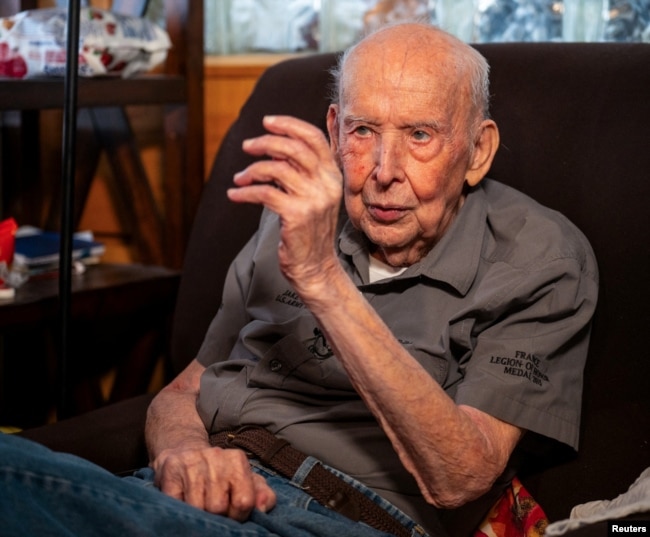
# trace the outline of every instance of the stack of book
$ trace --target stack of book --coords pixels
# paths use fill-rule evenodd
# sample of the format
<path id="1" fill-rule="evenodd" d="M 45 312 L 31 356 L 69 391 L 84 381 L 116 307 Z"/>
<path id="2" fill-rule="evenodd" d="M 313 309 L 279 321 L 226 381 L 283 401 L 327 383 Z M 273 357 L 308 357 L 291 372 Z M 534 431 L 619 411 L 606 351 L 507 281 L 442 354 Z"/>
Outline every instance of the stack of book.
<path id="1" fill-rule="evenodd" d="M 32 274 L 57 271 L 59 266 L 61 235 L 57 232 L 52 232 L 30 227 L 20 227 L 16 233 L 15 242 L 15 249 L 13 259 L 13 269 L 23 271 Z M 96 263 L 105 252 L 105 245 L 95 240 L 91 232 L 81 232 L 73 234 L 72 253 L 73 261 L 85 264 Z"/>

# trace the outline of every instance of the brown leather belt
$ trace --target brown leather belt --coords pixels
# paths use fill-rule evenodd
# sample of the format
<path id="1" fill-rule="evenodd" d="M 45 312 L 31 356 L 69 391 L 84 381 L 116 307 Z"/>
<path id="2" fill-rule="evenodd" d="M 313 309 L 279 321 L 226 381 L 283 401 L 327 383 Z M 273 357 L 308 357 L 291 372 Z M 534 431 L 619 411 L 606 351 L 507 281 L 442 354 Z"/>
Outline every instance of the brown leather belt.
<path id="1" fill-rule="evenodd" d="M 321 504 L 355 521 L 363 522 L 376 529 L 400 537 L 411 537 L 411 532 L 388 513 L 369 498 L 317 462 L 309 472 L 302 483 L 304 490 Z M 292 479 L 296 472 L 308 456 L 292 447 L 287 441 L 278 438 L 263 428 L 254 426 L 245 426 L 240 429 L 215 433 L 210 436 L 211 445 L 223 448 L 236 448 L 244 450 L 248 455 L 257 459 L 264 465 L 288 479 Z"/>

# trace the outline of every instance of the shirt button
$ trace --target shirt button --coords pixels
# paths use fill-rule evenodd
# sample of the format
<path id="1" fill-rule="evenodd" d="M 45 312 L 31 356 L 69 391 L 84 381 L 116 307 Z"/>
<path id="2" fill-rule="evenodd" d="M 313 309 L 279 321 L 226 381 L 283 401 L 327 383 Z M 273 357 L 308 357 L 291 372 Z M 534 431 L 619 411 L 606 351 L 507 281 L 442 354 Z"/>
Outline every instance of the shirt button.
<path id="1" fill-rule="evenodd" d="M 281 362 L 276 359 L 274 359 L 270 361 L 269 366 L 271 371 L 273 372 L 277 372 L 281 370 L 283 366 Z"/>

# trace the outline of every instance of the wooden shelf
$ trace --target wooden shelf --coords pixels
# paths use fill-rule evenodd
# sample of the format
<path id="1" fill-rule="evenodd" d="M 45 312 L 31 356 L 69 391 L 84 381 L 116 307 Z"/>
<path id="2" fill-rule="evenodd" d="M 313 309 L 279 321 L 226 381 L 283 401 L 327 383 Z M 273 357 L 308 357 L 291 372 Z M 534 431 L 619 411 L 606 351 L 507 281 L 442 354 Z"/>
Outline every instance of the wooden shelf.
<path id="1" fill-rule="evenodd" d="M 100 78 L 80 79 L 78 83 L 78 107 L 89 107 L 141 105 L 148 105 L 172 103 L 183 103 L 187 101 L 187 82 L 183 76 L 143 75 L 132 78 Z M 26 80 L 4 79 L 0 80 L 0 110 L 29 110 L 62 108 L 64 100 L 64 82 L 62 78 L 35 78 Z"/>
<path id="2" fill-rule="evenodd" d="M 159 266 L 134 264 L 101 264 L 88 266 L 86 273 L 73 276 L 72 281 L 73 304 L 72 309 L 72 318 L 81 317 L 100 309 L 104 316 L 131 311 L 156 304 L 160 307 L 165 306 L 170 312 L 180 279 L 180 271 Z M 15 298 L 0 300 L 0 332 L 13 326 L 38 323 L 55 320 L 58 316 L 59 291 L 57 274 L 34 276 L 17 290 Z"/>

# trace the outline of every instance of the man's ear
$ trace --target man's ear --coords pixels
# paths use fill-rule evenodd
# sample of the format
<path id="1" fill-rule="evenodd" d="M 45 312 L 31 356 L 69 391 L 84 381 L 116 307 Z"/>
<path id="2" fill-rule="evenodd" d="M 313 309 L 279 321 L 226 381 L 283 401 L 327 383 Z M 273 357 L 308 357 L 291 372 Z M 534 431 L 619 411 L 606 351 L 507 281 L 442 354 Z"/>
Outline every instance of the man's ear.
<path id="1" fill-rule="evenodd" d="M 500 138 L 498 128 L 494 121 L 489 119 L 482 121 L 478 129 L 471 155 L 470 165 L 466 173 L 466 182 L 472 187 L 477 185 L 485 176 L 489 170 L 495 155 L 499 146 Z"/>
<path id="2" fill-rule="evenodd" d="M 336 155 L 338 151 L 339 125 L 339 116 L 338 118 L 339 108 L 337 104 L 330 104 L 327 114 L 326 120 L 330 146 L 332 154 Z"/>

